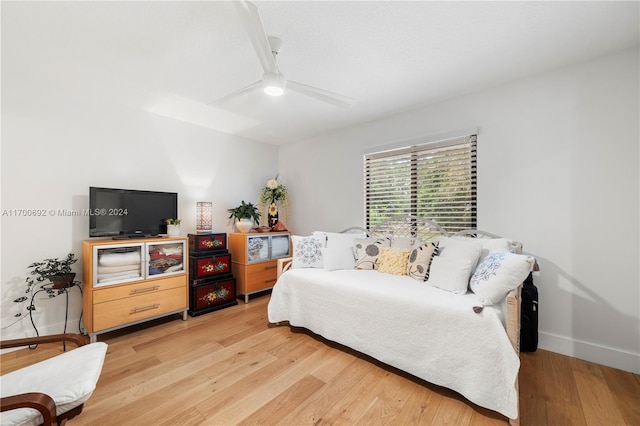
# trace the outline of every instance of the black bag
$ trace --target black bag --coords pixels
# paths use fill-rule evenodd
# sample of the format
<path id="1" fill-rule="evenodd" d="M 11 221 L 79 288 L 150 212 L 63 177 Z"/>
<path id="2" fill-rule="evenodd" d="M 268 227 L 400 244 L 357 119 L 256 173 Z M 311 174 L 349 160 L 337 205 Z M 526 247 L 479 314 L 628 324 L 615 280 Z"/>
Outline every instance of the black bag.
<path id="1" fill-rule="evenodd" d="M 520 341 L 520 352 L 532 352 L 536 351 L 538 344 L 538 289 L 534 284 L 531 272 L 523 283 L 521 298 L 521 318 Z"/>

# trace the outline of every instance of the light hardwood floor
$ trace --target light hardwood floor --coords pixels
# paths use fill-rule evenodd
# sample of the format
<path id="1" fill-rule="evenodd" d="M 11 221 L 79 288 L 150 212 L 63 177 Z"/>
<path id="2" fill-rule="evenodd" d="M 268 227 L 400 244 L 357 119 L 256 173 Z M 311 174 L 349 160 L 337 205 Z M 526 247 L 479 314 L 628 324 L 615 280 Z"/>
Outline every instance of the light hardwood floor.
<path id="1" fill-rule="evenodd" d="M 307 332 L 287 327 L 269 327 L 266 318 L 267 295 L 236 306 L 182 321 L 177 316 L 103 335 L 98 339 L 109 343 L 109 348 L 102 374 L 96 389 L 81 415 L 67 423 L 72 426 L 93 425 L 207 425 L 256 424 L 305 425 L 309 424 L 360 425 L 507 425 L 505 417 L 470 403 L 454 392 L 425 382 Z M 640 425 L 640 376 L 545 351 L 521 354 L 520 397 L 521 425 Z M 43 345 L 35 351 L 23 350 L 3 355 L 1 369 L 3 374 L 29 362 L 61 352 L 61 345 Z"/>

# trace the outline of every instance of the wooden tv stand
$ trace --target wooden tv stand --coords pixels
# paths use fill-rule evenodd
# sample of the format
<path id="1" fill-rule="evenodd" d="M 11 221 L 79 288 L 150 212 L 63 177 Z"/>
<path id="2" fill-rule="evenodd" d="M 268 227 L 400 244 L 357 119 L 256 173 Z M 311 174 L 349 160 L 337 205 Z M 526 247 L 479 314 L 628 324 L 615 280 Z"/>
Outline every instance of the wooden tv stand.
<path id="1" fill-rule="evenodd" d="M 182 319 L 187 321 L 188 299 L 188 246 L 186 238 L 151 238 L 128 240 L 87 240 L 83 242 L 83 315 L 85 326 L 92 342 L 97 341 L 97 335 L 172 314 L 182 313 Z"/>

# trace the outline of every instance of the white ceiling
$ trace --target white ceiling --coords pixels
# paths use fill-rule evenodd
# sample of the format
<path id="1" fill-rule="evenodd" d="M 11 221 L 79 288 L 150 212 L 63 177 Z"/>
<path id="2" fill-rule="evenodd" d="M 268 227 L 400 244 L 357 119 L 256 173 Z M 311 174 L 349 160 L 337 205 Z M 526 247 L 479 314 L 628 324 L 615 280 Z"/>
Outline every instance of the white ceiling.
<path id="1" fill-rule="evenodd" d="M 289 91 L 279 98 L 271 98 L 257 92 L 219 104 L 210 103 L 261 78 L 262 68 L 236 9 L 231 3 L 222 1 L 168 2 L 29 2 L 2 6 L 3 40 L 3 56 L 13 48 L 30 53 L 27 60 L 50 73 L 45 81 L 34 82 L 34 90 L 55 91 L 51 86 L 60 83 L 50 72 L 54 70 L 68 83 L 84 88 L 87 94 L 251 139 L 276 144 L 295 142 L 347 126 L 373 120 L 633 46 L 639 46 L 639 2 L 552 2 L 326 1 L 255 2 L 267 33 L 281 37 L 285 43 L 278 57 L 279 68 L 287 78 L 354 98 L 356 102 L 348 111 Z"/>

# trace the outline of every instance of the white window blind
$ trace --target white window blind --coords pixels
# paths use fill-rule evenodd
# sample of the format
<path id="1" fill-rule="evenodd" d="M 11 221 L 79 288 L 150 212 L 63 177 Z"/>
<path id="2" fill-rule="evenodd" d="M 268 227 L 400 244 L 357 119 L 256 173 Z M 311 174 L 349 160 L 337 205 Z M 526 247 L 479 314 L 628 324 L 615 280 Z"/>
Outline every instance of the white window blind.
<path id="1" fill-rule="evenodd" d="M 369 229 L 388 217 L 396 215 L 412 215 L 426 217 L 434 220 L 449 232 L 455 232 L 466 229 L 473 229 L 477 228 L 476 209 L 477 179 L 476 174 L 476 135 L 463 137 L 364 155 L 364 176 L 366 227 Z"/>

